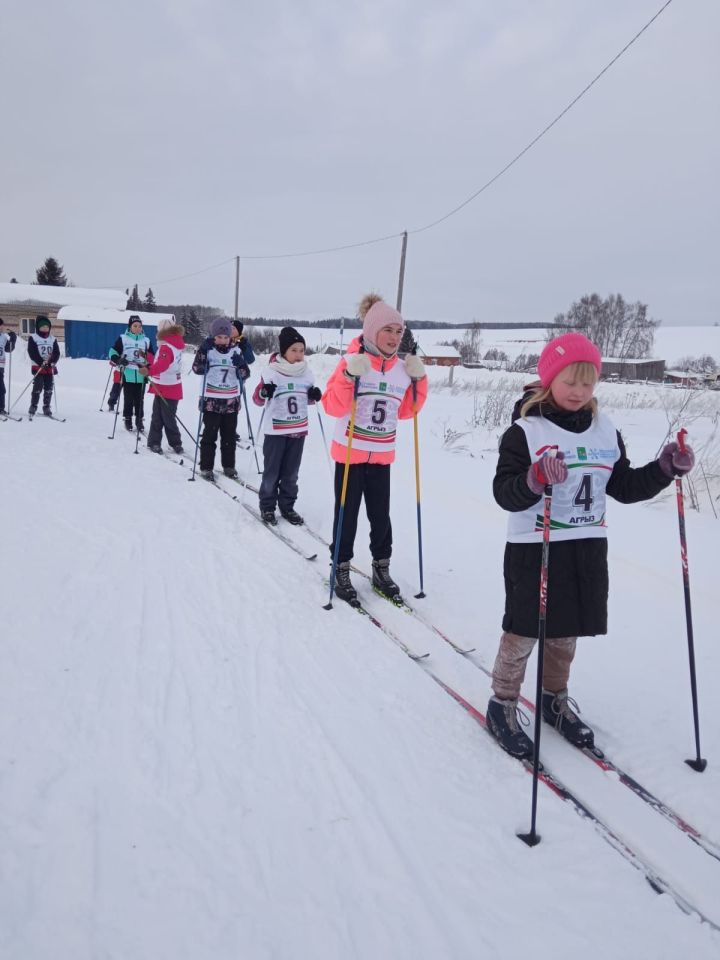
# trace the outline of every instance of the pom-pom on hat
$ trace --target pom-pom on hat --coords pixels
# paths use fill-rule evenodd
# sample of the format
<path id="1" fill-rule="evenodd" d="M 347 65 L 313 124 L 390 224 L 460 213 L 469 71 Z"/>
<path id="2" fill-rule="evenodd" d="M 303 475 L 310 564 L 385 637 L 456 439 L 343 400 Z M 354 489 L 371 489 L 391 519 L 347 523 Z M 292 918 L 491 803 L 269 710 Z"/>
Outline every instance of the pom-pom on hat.
<path id="1" fill-rule="evenodd" d="M 570 332 L 554 339 L 546 345 L 541 354 L 538 363 L 538 374 L 543 388 L 549 388 L 555 377 L 571 364 L 579 362 L 587 362 L 594 365 L 599 377 L 601 370 L 601 355 L 599 349 L 585 336 L 576 332 Z"/>
<path id="2" fill-rule="evenodd" d="M 212 337 L 224 336 L 230 338 L 231 336 L 231 322 L 227 319 L 218 317 L 213 322 L 211 326 L 210 333 Z"/>
<path id="3" fill-rule="evenodd" d="M 285 354 L 290 347 L 297 343 L 301 343 L 305 346 L 305 340 L 299 332 L 292 327 L 287 326 L 281 329 L 278 337 L 280 354 L 284 357 Z"/>
<path id="4" fill-rule="evenodd" d="M 360 317 L 363 321 L 363 339 L 365 343 L 377 348 L 377 335 L 382 328 L 390 324 L 398 324 L 404 329 L 404 321 L 400 313 L 375 294 L 371 294 L 364 298 L 360 306 Z"/>

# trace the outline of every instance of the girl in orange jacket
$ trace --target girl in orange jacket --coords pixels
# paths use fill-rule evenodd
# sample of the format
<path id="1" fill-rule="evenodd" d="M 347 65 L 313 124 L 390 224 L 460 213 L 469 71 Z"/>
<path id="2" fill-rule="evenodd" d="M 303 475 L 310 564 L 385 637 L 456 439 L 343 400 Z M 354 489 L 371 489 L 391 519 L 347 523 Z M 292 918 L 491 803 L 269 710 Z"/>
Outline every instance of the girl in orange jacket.
<path id="1" fill-rule="evenodd" d="M 322 402 L 327 414 L 337 418 L 331 452 L 335 463 L 335 506 L 331 557 L 334 553 L 341 495 L 349 437 L 352 404 L 356 383 L 358 388 L 356 416 L 351 440 L 350 463 L 334 590 L 340 599 L 352 602 L 358 598 L 349 575 L 360 504 L 363 497 L 370 525 L 370 547 L 372 556 L 373 584 L 380 592 L 391 598 L 400 594 L 399 587 L 390 577 L 389 566 L 392 549 L 392 531 L 390 517 L 390 467 L 395 457 L 395 440 L 398 420 L 411 418 L 424 405 L 427 395 L 427 378 L 422 360 L 414 355 L 408 355 L 403 362 L 397 356 L 404 328 L 402 316 L 374 293 L 363 298 L 358 314 L 363 323 L 363 334 L 351 342 L 346 356 L 342 358 L 328 381 Z"/>

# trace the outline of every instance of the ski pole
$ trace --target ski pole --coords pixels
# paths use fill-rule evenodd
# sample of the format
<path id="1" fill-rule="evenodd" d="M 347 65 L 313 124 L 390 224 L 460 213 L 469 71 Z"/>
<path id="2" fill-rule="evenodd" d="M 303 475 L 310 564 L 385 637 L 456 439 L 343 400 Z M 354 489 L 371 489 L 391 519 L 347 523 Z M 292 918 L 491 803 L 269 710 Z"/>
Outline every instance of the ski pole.
<path id="1" fill-rule="evenodd" d="M 202 384 L 199 405 L 199 414 L 197 431 L 197 435 L 195 441 L 195 450 L 192 475 L 187 482 L 194 482 L 199 448 L 200 429 L 202 424 L 203 409 L 204 395 L 209 367 L 209 363 L 206 356 L 205 369 Z"/>
<path id="2" fill-rule="evenodd" d="M 675 477 L 682 569 L 687 635 L 695 745 L 696 755 L 694 759 L 688 759 L 684 762 L 697 772 L 704 772 L 708 760 L 701 758 L 699 724 L 699 713 L 697 689 L 693 630 L 689 579 L 689 575 L 685 521 L 683 486 L 681 477 Z M 681 428 L 677 435 L 678 446 L 681 453 L 685 452 L 686 448 L 685 444 L 686 428 Z"/>
<path id="3" fill-rule="evenodd" d="M 254 437 L 252 429 L 246 393 L 244 383 L 244 379 L 238 374 L 240 380 L 241 394 L 242 400 L 245 408 L 248 428 L 248 435 L 252 446 L 258 474 L 263 473 L 260 469 Z"/>
<path id="4" fill-rule="evenodd" d="M 121 397 L 124 404 L 124 395 L 125 373 L 124 368 L 120 370 L 121 380 L 120 382 L 121 386 L 121 391 L 117 401 L 116 406 L 112 433 L 107 439 L 113 440 L 115 436 Z"/>
<path id="5" fill-rule="evenodd" d="M 348 439 L 341 492 L 338 517 L 335 534 L 335 545 L 331 570 L 329 598 L 328 603 L 324 606 L 324 610 L 331 610 L 336 571 L 338 563 L 341 537 L 344 517 L 351 454 L 357 408 L 357 400 L 359 389 L 360 377 L 356 377 L 353 389 L 353 394 L 348 431 Z"/>
<path id="6" fill-rule="evenodd" d="M 7 407 L 8 412 L 11 406 L 11 398 L 12 376 L 12 350 L 8 355 L 8 375 L 7 398 Z"/>
<path id="7" fill-rule="evenodd" d="M 138 454 L 139 439 L 141 434 L 141 424 L 144 424 L 144 404 L 145 388 L 146 382 L 143 382 L 141 391 L 140 406 L 141 415 L 138 419 L 136 407 L 136 441 L 134 454 Z"/>
<path id="8" fill-rule="evenodd" d="M 101 402 L 101 405 L 98 412 L 103 412 L 104 403 L 108 388 L 111 376 L 112 377 L 113 369 L 111 365 L 109 372 Z"/>
<path id="9" fill-rule="evenodd" d="M 537 660 L 536 707 L 534 737 L 533 774 L 531 812 L 531 825 L 529 833 L 516 835 L 530 847 L 537 845 L 541 839 L 536 830 L 537 806 L 537 795 L 542 714 L 542 700 L 547 598 L 552 486 L 547 484 L 544 491 L 543 533 L 539 597 L 538 648 Z"/>
<path id="10" fill-rule="evenodd" d="M 321 434 L 326 455 L 326 459 L 330 470 L 331 476 L 333 475 L 332 462 L 329 454 L 323 422 L 320 412 L 320 408 L 316 403 L 316 407 Z"/>
<path id="11" fill-rule="evenodd" d="M 34 383 L 37 378 L 42 372 L 41 368 L 37 373 L 33 375 L 31 379 L 14 402 L 8 409 L 8 413 L 10 413 L 12 409 L 20 400 L 24 394 Z"/>
<path id="12" fill-rule="evenodd" d="M 189 437 L 193 444 L 196 444 L 196 439 L 189 430 L 176 413 L 175 418 L 178 423 L 185 431 Z M 158 396 L 165 405 L 169 407 L 168 399 L 158 393 L 155 393 L 154 396 Z"/>
<path id="13" fill-rule="evenodd" d="M 418 552 L 420 591 L 414 598 L 420 599 L 426 596 L 424 592 L 423 571 L 422 532 L 421 504 L 420 483 L 419 448 L 418 423 L 417 398 L 417 381 L 413 378 L 412 383 L 413 405 L 414 439 L 415 465 L 416 489 L 417 520 Z"/>

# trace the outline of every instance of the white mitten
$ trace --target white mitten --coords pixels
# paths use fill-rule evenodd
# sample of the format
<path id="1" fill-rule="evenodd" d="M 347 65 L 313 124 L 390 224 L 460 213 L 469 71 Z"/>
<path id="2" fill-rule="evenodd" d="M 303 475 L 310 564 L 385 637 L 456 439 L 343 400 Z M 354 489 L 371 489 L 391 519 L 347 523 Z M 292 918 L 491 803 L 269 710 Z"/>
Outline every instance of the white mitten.
<path id="1" fill-rule="evenodd" d="M 416 380 L 423 378 L 426 374 L 424 363 L 421 358 L 413 354 L 408 354 L 405 359 L 405 369 L 408 375 L 411 379 Z"/>
<path id="2" fill-rule="evenodd" d="M 370 372 L 371 368 L 371 363 L 369 357 L 364 353 L 354 353 L 348 355 L 346 359 L 346 372 L 349 377 L 354 378 L 360 378 Z"/>

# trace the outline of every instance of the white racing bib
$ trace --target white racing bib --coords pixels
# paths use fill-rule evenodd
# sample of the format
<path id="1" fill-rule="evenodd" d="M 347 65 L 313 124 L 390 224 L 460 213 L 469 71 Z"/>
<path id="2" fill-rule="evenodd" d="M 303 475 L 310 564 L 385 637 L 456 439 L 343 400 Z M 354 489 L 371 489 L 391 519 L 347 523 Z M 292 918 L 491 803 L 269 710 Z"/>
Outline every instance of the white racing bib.
<path id="1" fill-rule="evenodd" d="M 138 340 L 133 337 L 122 333 L 121 338 L 123 349 L 123 356 L 128 362 L 128 367 L 134 369 L 145 364 L 145 355 L 149 349 L 150 345 L 150 341 L 146 336 Z"/>
<path id="2" fill-rule="evenodd" d="M 47 338 L 43 338 L 36 334 L 32 334 L 32 338 L 35 343 L 42 358 L 44 360 L 51 357 L 56 340 L 56 339 L 53 335 L 49 335 Z"/>
<path id="3" fill-rule="evenodd" d="M 405 370 L 404 364 L 398 361 L 389 371 L 381 372 L 372 368 L 369 373 L 361 378 L 359 386 L 356 417 L 353 435 L 353 448 L 370 452 L 392 451 L 395 447 L 398 415 L 398 410 L 411 381 Z M 347 447 L 350 415 L 337 419 L 334 436 L 335 441 Z"/>
<path id="4" fill-rule="evenodd" d="M 280 371 L 272 371 L 272 379 L 263 381 L 276 383 L 276 390 L 271 400 L 267 401 L 267 411 L 265 415 L 264 428 L 265 434 L 287 435 L 292 434 L 308 434 L 308 389 L 315 384 L 311 371 L 307 370 L 304 374 L 298 377 L 285 376 Z"/>
<path id="5" fill-rule="evenodd" d="M 552 486 L 551 537 L 554 541 L 593 537 L 606 537 L 606 487 L 615 464 L 620 456 L 616 428 L 608 418 L 601 414 L 594 418 L 591 427 L 582 433 L 568 432 L 541 416 L 517 419 L 516 424 L 525 432 L 532 463 L 539 461 L 548 449 L 555 448 L 563 453 L 568 469 L 566 482 Z M 543 519 L 542 502 L 526 510 L 509 514 L 507 538 L 508 542 L 525 543 L 542 541 Z"/>
<path id="6" fill-rule="evenodd" d="M 213 398 L 232 399 L 238 397 L 241 393 L 237 370 L 232 361 L 232 357 L 236 354 L 243 356 L 240 348 L 230 348 L 227 353 L 220 353 L 214 346 L 208 350 L 207 359 L 207 375 L 205 381 L 204 397 Z"/>
<path id="7" fill-rule="evenodd" d="M 173 360 L 167 369 L 161 373 L 150 377 L 151 382 L 161 385 L 176 385 L 181 381 L 182 371 L 182 351 L 169 343 L 163 341 L 162 345 L 167 347 L 173 352 Z"/>

